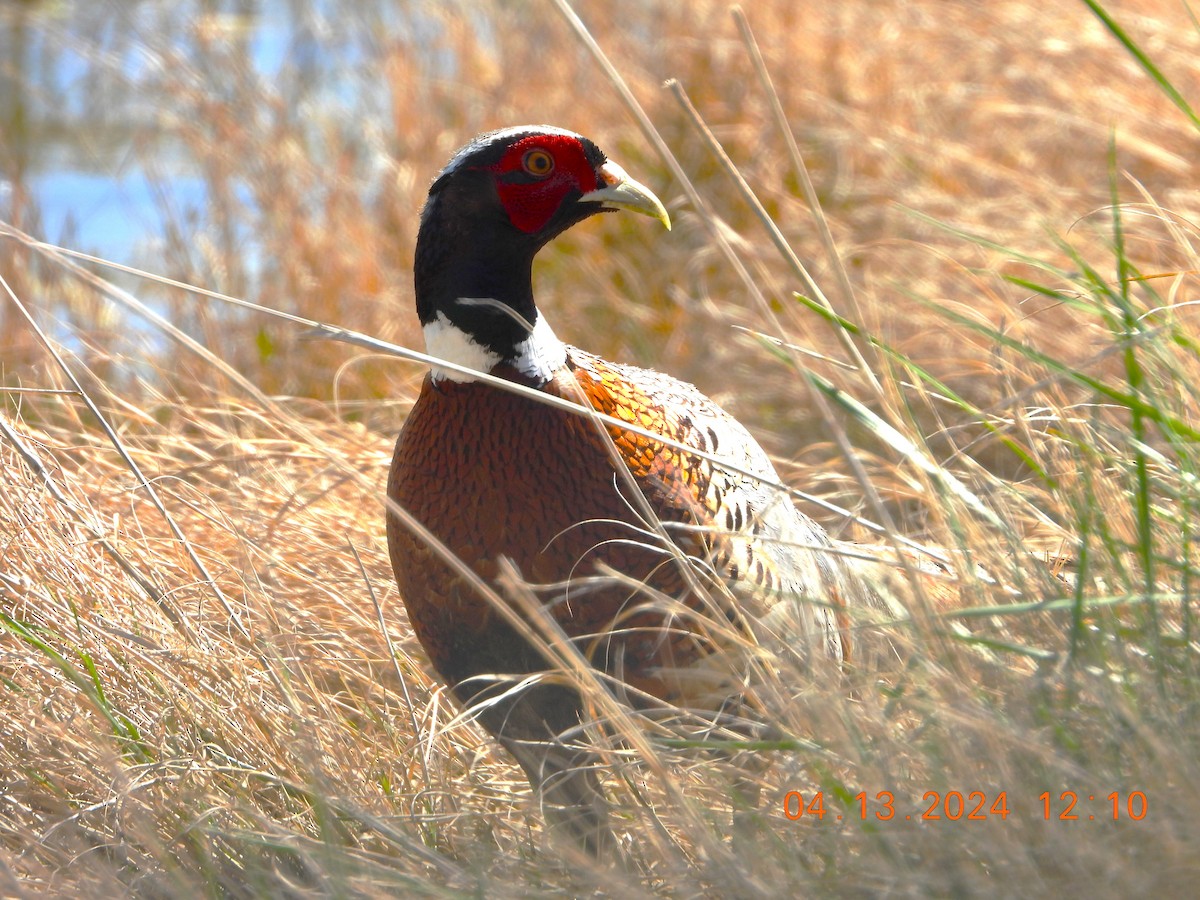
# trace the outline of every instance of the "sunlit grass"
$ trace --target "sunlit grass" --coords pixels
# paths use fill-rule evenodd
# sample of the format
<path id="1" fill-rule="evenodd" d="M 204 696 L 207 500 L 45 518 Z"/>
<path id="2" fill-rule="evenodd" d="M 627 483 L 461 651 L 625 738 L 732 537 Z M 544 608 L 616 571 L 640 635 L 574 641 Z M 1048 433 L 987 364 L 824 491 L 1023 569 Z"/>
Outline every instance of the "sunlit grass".
<path id="1" fill-rule="evenodd" d="M 197 167 L 214 201 L 197 220 L 181 217 L 134 261 L 152 272 L 419 348 L 409 271 L 417 215 L 428 181 L 457 145 L 483 128 L 540 119 L 584 131 L 669 202 L 676 230 L 648 237 L 644 222 L 614 215 L 572 230 L 540 259 L 536 286 L 558 334 L 611 357 L 661 367 L 726 402 L 776 454 L 788 483 L 854 515 L 804 503 L 836 533 L 890 553 L 903 538 L 934 548 L 953 568 L 951 599 L 909 591 L 900 569 L 879 569 L 902 606 L 895 621 L 853 623 L 875 654 L 841 680 L 812 680 L 777 658 L 762 693 L 784 739 L 746 746 L 736 761 L 762 783 L 761 818 L 731 840 L 731 764 L 649 729 L 649 763 L 603 734 L 628 870 L 599 871 L 544 840 L 543 821 L 517 768 L 444 697 L 407 625 L 383 549 L 383 482 L 392 441 L 417 388 L 420 367 L 302 338 L 302 326 L 85 264 L 146 300 L 161 325 L 44 253 L 11 239 L 0 240 L 0 274 L 63 359 L 57 364 L 9 297 L 2 303 L 4 405 L 0 457 L 0 892 L 248 896 L 579 893 L 920 895 L 1179 892 L 1196 877 L 1199 690 L 1193 616 L 1198 361 L 1194 306 L 1198 261 L 1193 125 L 1197 31 L 1175 4 L 1143 2 L 1108 11 L 1130 53 L 1086 6 L 851 3 L 804 14 L 781 0 L 747 13 L 821 207 L 814 213 L 737 26 L 722 4 L 611 4 L 578 10 L 654 123 L 696 194 L 684 191 L 551 5 L 412 7 L 410 28 L 372 30 L 374 10 L 341 19 L 329 34 L 363 39 L 360 76 L 378 79 L 390 119 L 356 121 L 299 69 L 256 76 L 229 21 L 162 15 L 155 33 L 74 32 L 52 9 L 32 12 L 24 27 L 71 39 L 99 84 L 131 47 L 171 62 L 129 93 L 153 104 L 158 139 Z M 822 292 L 827 308 L 779 250 L 702 134 L 701 120 Z M 931 792 L 984 795 L 986 820 L 922 821 Z M 6 143 L 0 146 L 14 225 L 37 225 Z M 824 818 L 785 814 L 788 792 L 823 800 Z M 828 255 L 815 214 L 838 249 L 846 279 Z M 145 166 L 166 178 L 166 160 L 143 148 Z"/>

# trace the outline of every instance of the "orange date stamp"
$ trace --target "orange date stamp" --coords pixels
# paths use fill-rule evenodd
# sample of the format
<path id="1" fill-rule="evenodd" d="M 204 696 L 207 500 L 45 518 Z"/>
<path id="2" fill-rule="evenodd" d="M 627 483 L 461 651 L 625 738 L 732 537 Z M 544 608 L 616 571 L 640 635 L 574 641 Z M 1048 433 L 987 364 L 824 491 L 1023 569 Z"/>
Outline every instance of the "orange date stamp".
<path id="1" fill-rule="evenodd" d="M 1065 790 L 1058 793 L 1043 791 L 1036 799 L 1010 803 L 1008 792 L 962 791 L 926 791 L 912 813 L 897 811 L 895 795 L 889 791 L 880 791 L 871 796 L 862 791 L 850 797 L 840 797 L 827 808 L 824 791 L 808 793 L 792 790 L 784 794 L 782 811 L 785 818 L 794 821 L 805 819 L 823 821 L 828 817 L 836 821 L 968 821 L 1007 820 L 1010 815 L 1040 816 L 1046 821 L 1141 821 L 1147 817 L 1149 810 L 1148 798 L 1143 791 L 1114 791 L 1106 795 Z"/>

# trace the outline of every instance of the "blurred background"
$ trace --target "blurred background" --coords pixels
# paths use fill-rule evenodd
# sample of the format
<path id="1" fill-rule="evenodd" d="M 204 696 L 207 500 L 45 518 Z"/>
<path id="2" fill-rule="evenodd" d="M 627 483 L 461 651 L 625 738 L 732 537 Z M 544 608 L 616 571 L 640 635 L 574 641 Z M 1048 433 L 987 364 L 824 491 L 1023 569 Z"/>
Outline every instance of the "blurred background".
<path id="1" fill-rule="evenodd" d="M 391 896 L 438 889 L 476 896 L 643 894 L 775 896 L 784 883 L 831 895 L 995 896 L 1186 894 L 1197 880 L 1200 678 L 1193 608 L 1200 368 L 1195 313 L 1200 232 L 1200 26 L 1179 0 L 1049 3 L 1026 0 L 756 0 L 746 12 L 823 211 L 815 217 L 728 4 L 714 0 L 578 0 L 572 5 L 630 87 L 707 208 L 698 211 L 553 0 L 93 2 L 0 3 L 0 222 L 73 251 L 421 349 L 410 276 L 418 218 L 430 181 L 458 147 L 485 129 L 538 121 L 582 131 L 669 206 L 671 233 L 638 216 L 602 216 L 574 228 L 538 259 L 534 291 L 564 340 L 691 381 L 735 413 L 777 458 L 784 480 L 958 555 L 960 606 L 945 619 L 913 614 L 880 627 L 905 653 L 892 670 L 853 672 L 857 686 L 809 683 L 790 661 L 798 699 L 784 724 L 823 752 L 767 753 L 762 830 L 747 847 L 729 846 L 728 784 L 699 756 L 669 770 L 697 804 L 683 816 L 635 759 L 614 778 L 638 871 L 572 869 L 543 847 L 540 814 L 512 760 L 454 714 L 409 630 L 385 554 L 380 499 L 392 443 L 425 371 L 342 344 L 302 340 L 303 327 L 87 260 L 74 272 L 11 232 L 0 235 L 0 477 L 0 894 L 33 895 Z M 810 294 L 671 90 L 675 78 L 796 254 L 854 330 L 867 367 L 850 368 L 840 335 L 794 293 Z M 783 791 L 823 789 L 829 799 L 891 790 L 913 824 L 798 823 L 783 816 Z M 1010 792 L 1008 819 L 917 826 L 924 791 Z M 1095 796 L 1089 820 L 1062 822 L 1037 797 Z M 23 305 L 113 429 L 106 434 L 24 316 Z M 858 400 L 821 413 L 807 371 Z M 105 277 L 168 321 L 159 325 L 84 275 Z M 848 516 L 802 504 L 840 535 L 867 536 Z M 1150 798 L 1141 819 L 1106 807 L 1110 792 Z M 818 235 L 823 220 L 838 249 L 832 258 Z M 871 412 L 905 437 L 888 439 Z"/>
<path id="2" fill-rule="evenodd" d="M 753 382 L 756 408 L 739 410 L 786 448 L 810 436 L 749 342 L 728 326 L 755 323 L 746 295 L 605 77 L 550 2 L 278 2 L 11 3 L 0 9 L 0 217 L 39 237 L 187 282 L 418 347 L 409 275 L 416 220 L 429 182 L 456 147 L 488 127 L 544 121 L 584 132 L 666 200 L 678 224 L 670 235 L 650 234 L 645 223 L 614 216 L 570 233 L 539 262 L 538 291 L 560 333 L 610 357 L 660 366 L 739 406 L 741 381 Z M 1196 131 L 1083 4 L 888 2 L 780 2 L 756 3 L 748 15 L 871 328 L 984 402 L 973 377 L 991 367 L 990 349 L 954 337 L 912 298 L 935 299 L 1070 352 L 1088 354 L 1088 328 L 1059 316 L 1055 304 L 1010 291 L 994 276 L 1022 273 L 1015 252 L 1043 253 L 1055 233 L 1082 245 L 1107 232 L 1111 180 L 1123 200 L 1154 201 L 1191 223 L 1198 219 Z M 724 226 L 798 343 L 832 350 L 831 332 L 789 299 L 797 284 L 663 82 L 677 78 L 819 282 L 836 291 L 786 151 L 725 3 L 606 0 L 576 6 Z M 270 392 L 330 397 L 346 348 L 296 343 L 296 328 L 134 279 L 118 278 Z M 0 262 L 17 287 L 36 288 L 38 314 L 68 332 L 93 366 L 120 366 L 129 377 L 167 348 L 149 329 L 4 242 Z M 1197 34 L 1183 5 L 1166 0 L 1136 0 L 1111 7 L 1186 97 L 1197 86 Z M 337 386 L 349 400 L 393 394 L 396 367 L 363 361 L 344 372 Z M 3 306 L 3 381 L 11 383 L 40 359 Z M 1157 228 L 1135 233 L 1130 250 L 1152 270 L 1178 268 Z M 207 382 L 183 358 L 155 375 L 185 393 Z M 938 231 L 913 211 L 986 237 L 1014 252 L 993 252 Z"/>

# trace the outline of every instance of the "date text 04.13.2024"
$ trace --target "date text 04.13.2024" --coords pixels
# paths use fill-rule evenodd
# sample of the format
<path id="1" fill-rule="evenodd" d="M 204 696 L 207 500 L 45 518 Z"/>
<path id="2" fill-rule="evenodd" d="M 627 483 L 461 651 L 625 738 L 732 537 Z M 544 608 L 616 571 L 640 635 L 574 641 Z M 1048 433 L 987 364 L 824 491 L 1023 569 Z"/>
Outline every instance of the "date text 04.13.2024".
<path id="1" fill-rule="evenodd" d="M 853 795 L 847 803 L 839 803 L 832 809 L 826 810 L 824 791 L 807 794 L 797 791 L 788 791 L 783 798 L 783 813 L 790 821 L 805 818 L 824 820 L 827 815 L 839 821 L 844 818 L 885 821 L 896 819 L 926 821 L 936 820 L 979 821 L 994 818 L 1005 819 L 1018 810 L 1010 809 L 1007 791 L 991 794 L 982 791 L 958 792 L 931 791 L 924 792 L 918 812 L 911 814 L 897 813 L 893 792 L 880 791 L 870 798 L 866 791 Z M 1065 790 L 1055 796 L 1050 790 L 1040 794 L 1035 809 L 1046 821 L 1101 820 L 1124 820 L 1140 821 L 1148 815 L 1148 802 L 1144 791 L 1112 792 L 1106 795 L 1086 794 Z"/>

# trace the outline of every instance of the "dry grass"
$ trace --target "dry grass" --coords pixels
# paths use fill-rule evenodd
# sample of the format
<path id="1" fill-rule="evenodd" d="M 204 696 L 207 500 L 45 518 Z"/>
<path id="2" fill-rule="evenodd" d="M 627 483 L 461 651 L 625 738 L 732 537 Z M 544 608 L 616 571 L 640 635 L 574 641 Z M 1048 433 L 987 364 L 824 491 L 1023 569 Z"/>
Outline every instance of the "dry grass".
<path id="1" fill-rule="evenodd" d="M 137 141 L 140 165 L 163 179 L 183 161 L 201 173 L 213 202 L 196 217 L 168 214 L 164 234 L 134 260 L 155 272 L 419 348 L 408 273 L 417 214 L 428 180 L 460 142 L 486 127 L 540 119 L 585 131 L 666 200 L 678 225 L 667 237 L 617 215 L 573 230 L 542 258 L 537 287 L 558 333 L 606 355 L 670 370 L 726 403 L 776 452 L 789 483 L 984 564 L 1014 591 L 964 575 L 960 616 L 890 626 L 907 662 L 856 674 L 853 689 L 795 678 L 779 724 L 814 750 L 753 750 L 766 769 L 759 827 L 730 846 L 729 766 L 685 752 L 663 770 L 614 751 L 610 786 L 622 807 L 630 872 L 597 872 L 543 841 L 542 821 L 516 768 L 442 697 L 408 628 L 385 558 L 380 497 L 392 439 L 417 389 L 416 367 L 299 339 L 300 328 L 142 281 L 125 282 L 233 369 L 226 372 L 49 259 L 14 240 L 0 242 L 0 275 L 43 326 L 116 436 L 117 450 L 9 299 L 0 305 L 2 380 L 8 387 L 0 449 L 0 893 L 94 895 L 701 894 L 1004 895 L 1179 893 L 1197 878 L 1200 686 L 1192 621 L 1196 350 L 1197 132 L 1082 5 L 857 2 L 809 7 L 779 0 L 749 13 L 855 291 L 862 348 L 881 387 L 829 360 L 804 363 L 898 429 L 937 465 L 926 471 L 859 412 L 822 398 L 788 357 L 731 327 L 741 325 L 840 359 L 838 332 L 791 293 L 804 292 L 662 81 L 675 76 L 838 310 L 850 315 L 727 7 L 718 3 L 582 3 L 580 9 L 721 225 L 713 230 L 647 147 L 609 84 L 549 4 L 405 6 L 376 30 L 373 6 L 311 29 L 340 68 L 254 73 L 236 19 L 188 19 L 167 5 L 119 33 L 34 10 L 22 25 L 86 61 L 89 91 L 112 89 L 153 111 Z M 1176 3 L 1139 0 L 1111 10 L 1186 98 L 1200 98 L 1199 34 Z M 1007 819 L 919 822 L 926 791 L 1007 793 Z M 40 214 L 24 192 L 21 146 L 0 137 L 12 223 L 36 232 Z M 898 819 L 861 822 L 853 794 L 893 793 Z M 725 259 L 720 240 L 729 241 L 780 322 L 770 323 Z M 1078 793 L 1081 821 L 1044 820 L 1039 794 Z M 825 796 L 824 821 L 784 817 L 788 790 Z M 1070 557 L 1078 576 L 1059 583 L 1017 550 Z M 879 500 L 865 493 L 834 438 L 851 445 Z M 1124 803 L 1135 790 L 1149 798 L 1149 815 L 1133 822 Z M 164 64 L 131 72 L 119 62 L 134 50 Z M 862 539 L 863 527 L 823 513 L 831 528 Z M 990 524 L 968 497 L 981 498 L 1000 520 Z M 971 242 L 923 215 L 987 239 Z M 1121 822 L 1105 797 L 1120 792 Z"/>

